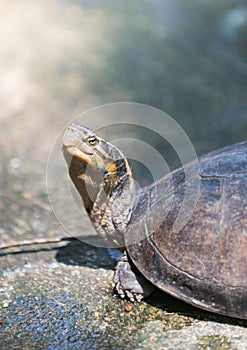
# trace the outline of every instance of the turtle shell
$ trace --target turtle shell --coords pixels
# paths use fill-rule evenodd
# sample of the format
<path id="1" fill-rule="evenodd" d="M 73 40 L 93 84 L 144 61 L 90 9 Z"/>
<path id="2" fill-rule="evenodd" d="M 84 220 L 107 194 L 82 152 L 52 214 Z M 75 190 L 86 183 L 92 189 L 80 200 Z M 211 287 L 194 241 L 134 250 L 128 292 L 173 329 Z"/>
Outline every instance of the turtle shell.
<path id="1" fill-rule="evenodd" d="M 176 297 L 194 305 L 210 311 L 234 317 L 247 319 L 247 141 L 203 155 L 199 160 L 199 171 L 195 173 L 191 172 L 189 179 L 185 177 L 184 167 L 175 171 L 152 186 L 142 195 L 132 217 L 132 221 L 125 235 L 125 240 L 129 256 L 142 274 L 158 288 Z M 194 195 L 185 189 L 192 188 L 194 183 L 199 184 L 196 201 L 187 221 L 180 229 L 174 229 L 174 224 L 184 201 L 185 197 Z M 188 168 L 194 169 L 190 164 Z"/>

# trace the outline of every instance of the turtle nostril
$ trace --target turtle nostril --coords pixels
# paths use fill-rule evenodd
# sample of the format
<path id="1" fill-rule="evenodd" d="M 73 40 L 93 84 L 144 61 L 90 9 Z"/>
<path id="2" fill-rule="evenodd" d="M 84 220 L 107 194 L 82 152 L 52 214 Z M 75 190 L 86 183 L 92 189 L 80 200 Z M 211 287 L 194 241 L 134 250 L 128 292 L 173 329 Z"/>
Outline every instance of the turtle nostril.
<path id="1" fill-rule="evenodd" d="M 76 126 L 74 124 L 70 124 L 68 127 L 68 131 L 72 131 L 72 132 L 76 130 Z"/>

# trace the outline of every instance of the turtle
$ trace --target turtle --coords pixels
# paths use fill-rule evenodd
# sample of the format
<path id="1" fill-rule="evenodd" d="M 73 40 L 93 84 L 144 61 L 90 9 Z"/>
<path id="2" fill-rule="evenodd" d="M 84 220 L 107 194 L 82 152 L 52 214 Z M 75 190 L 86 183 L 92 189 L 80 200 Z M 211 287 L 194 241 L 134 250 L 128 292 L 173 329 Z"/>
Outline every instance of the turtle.
<path id="1" fill-rule="evenodd" d="M 71 123 L 64 134 L 62 147 L 70 178 L 81 196 L 85 209 L 98 235 L 107 242 L 120 249 L 123 253 L 117 265 L 113 279 L 116 293 L 121 297 L 134 301 L 140 301 L 151 293 L 155 287 L 185 302 L 214 313 L 247 320 L 247 140 L 208 153 L 198 158 L 198 171 L 194 170 L 193 161 L 167 174 L 162 178 L 142 188 L 136 188 L 131 168 L 126 158 L 119 149 L 102 138 L 92 130 L 76 123 Z M 198 197 L 189 218 L 182 227 L 174 231 L 174 223 L 181 209 L 185 196 L 195 196 L 185 189 L 192 188 L 194 183 L 198 183 Z M 185 176 L 185 169 L 190 169 L 189 176 Z"/>

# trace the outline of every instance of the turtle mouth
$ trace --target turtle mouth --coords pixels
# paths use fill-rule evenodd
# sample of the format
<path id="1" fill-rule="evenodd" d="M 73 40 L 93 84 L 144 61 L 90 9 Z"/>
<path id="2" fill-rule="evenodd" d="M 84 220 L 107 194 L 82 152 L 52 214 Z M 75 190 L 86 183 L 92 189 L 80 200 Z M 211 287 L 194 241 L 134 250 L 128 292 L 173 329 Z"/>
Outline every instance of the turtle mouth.
<path id="1" fill-rule="evenodd" d="M 67 153 L 88 162 L 88 157 L 93 155 L 92 149 L 88 148 L 86 144 L 83 139 L 83 134 L 81 130 L 79 129 L 77 125 L 76 125 L 71 124 L 68 128 L 64 134 L 63 139 L 63 146 Z"/>
<path id="2" fill-rule="evenodd" d="M 74 156 L 77 156 L 78 158 L 82 158 L 86 156 L 87 155 L 93 155 L 93 153 L 89 151 L 80 145 L 74 146 L 76 145 L 64 145 L 64 147 L 68 153 Z"/>
<path id="3" fill-rule="evenodd" d="M 94 154 L 90 152 L 83 147 L 81 146 L 68 145 L 64 145 L 63 147 L 64 151 L 64 154 L 68 153 L 66 154 L 71 156 L 69 157 L 75 158 L 82 162 L 83 163 L 88 165 L 92 165 L 92 161 L 91 156 Z M 68 157 L 65 154 L 65 159 Z"/>

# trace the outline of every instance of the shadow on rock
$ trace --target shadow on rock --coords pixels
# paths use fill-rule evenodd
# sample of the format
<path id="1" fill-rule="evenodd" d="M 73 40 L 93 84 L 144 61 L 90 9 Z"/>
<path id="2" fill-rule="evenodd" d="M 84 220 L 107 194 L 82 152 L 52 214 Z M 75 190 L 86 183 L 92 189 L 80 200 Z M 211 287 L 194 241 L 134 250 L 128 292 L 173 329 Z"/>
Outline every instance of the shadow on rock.
<path id="1" fill-rule="evenodd" d="M 161 291 L 156 288 L 155 290 L 146 300 L 147 303 L 152 306 L 163 310 L 169 313 L 176 313 L 176 314 L 204 321 L 209 321 L 218 323 L 222 323 L 232 325 L 236 325 L 247 328 L 247 321 L 245 320 L 238 319 L 225 316 L 209 312 L 205 310 L 196 307 L 174 297 Z"/>
<path id="2" fill-rule="evenodd" d="M 67 265 L 73 265 L 86 266 L 92 268 L 102 268 L 110 270 L 114 269 L 115 263 L 116 265 L 116 260 L 111 256 L 106 248 L 101 248 L 92 246 L 79 240 L 74 240 L 67 245 L 58 249 L 56 256 L 56 260 L 63 263 Z"/>

